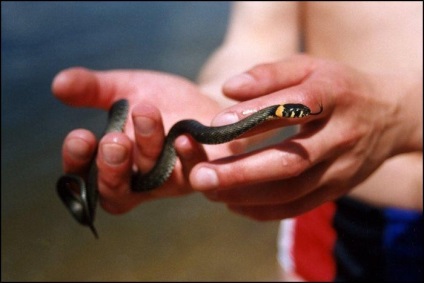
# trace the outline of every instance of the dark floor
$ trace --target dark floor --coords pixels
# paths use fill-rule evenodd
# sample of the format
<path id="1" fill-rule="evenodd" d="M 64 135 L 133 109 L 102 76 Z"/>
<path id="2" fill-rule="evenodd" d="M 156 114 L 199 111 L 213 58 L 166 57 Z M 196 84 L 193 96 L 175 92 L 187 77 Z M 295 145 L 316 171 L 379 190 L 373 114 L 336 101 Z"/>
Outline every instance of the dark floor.
<path id="1" fill-rule="evenodd" d="M 54 188 L 56 179 L 61 173 L 60 151 L 62 139 L 71 129 L 82 126 L 99 131 L 104 122 L 105 113 L 92 110 L 72 109 L 61 104 L 52 97 L 49 86 L 53 77 L 61 69 L 78 65 L 96 69 L 137 68 L 158 70 L 177 74 L 193 79 L 206 58 L 220 43 L 224 34 L 230 5 L 226 2 L 1 2 L 2 32 L 2 109 L 1 189 L 2 219 L 2 281 L 163 281 L 278 280 L 278 270 L 275 255 L 278 223 L 258 223 L 230 213 L 223 205 L 209 202 L 200 195 L 157 201 L 143 205 L 123 216 L 112 216 L 100 210 L 97 216 L 97 226 L 102 239 L 96 241 L 88 231 L 75 223 L 58 199 Z"/>

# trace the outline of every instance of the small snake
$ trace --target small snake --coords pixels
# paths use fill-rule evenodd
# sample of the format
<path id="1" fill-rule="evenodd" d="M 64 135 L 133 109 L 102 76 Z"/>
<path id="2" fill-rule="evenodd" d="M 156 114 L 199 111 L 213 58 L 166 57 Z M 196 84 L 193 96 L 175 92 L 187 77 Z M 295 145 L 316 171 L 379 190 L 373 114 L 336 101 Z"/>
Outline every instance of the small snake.
<path id="1" fill-rule="evenodd" d="M 183 120 L 176 123 L 170 130 L 166 138 L 160 155 L 155 165 L 151 171 L 145 174 L 138 172 L 133 174 L 132 179 L 131 190 L 135 192 L 142 192 L 151 190 L 161 186 L 169 177 L 173 170 L 175 163 L 177 154 L 173 144 L 176 138 L 183 134 L 189 134 L 198 142 L 204 144 L 219 144 L 228 142 L 236 138 L 267 120 L 282 118 L 300 118 L 312 115 L 318 115 L 324 110 L 321 105 L 319 111 L 313 114 L 307 106 L 300 104 L 283 104 L 281 105 L 275 105 L 264 108 L 245 118 L 233 124 L 216 127 L 208 127 L 194 120 Z M 58 179 L 56 187 L 58 194 L 62 201 L 77 221 L 81 224 L 89 227 L 97 239 L 98 234 L 94 226 L 94 222 L 95 212 L 98 200 L 97 176 L 98 170 L 95 159 L 97 154 L 97 148 L 96 152 L 92 158 L 87 176 L 85 179 L 80 176 L 72 174 L 64 174 Z M 109 112 L 108 122 L 105 134 L 111 132 L 122 132 L 125 125 L 129 109 L 129 105 L 126 99 L 115 101 Z"/>

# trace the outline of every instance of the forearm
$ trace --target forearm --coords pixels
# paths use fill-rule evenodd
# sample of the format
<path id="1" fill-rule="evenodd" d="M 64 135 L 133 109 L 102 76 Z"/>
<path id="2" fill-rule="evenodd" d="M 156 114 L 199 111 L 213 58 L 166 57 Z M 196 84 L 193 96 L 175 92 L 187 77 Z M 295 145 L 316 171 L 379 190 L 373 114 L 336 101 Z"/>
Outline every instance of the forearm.
<path id="1" fill-rule="evenodd" d="M 393 156 L 397 154 L 418 151 L 422 151 L 423 119 L 423 90 L 422 71 L 420 72 L 411 72 L 408 74 L 404 73 L 397 76 L 389 76 L 387 80 L 389 88 L 386 96 L 395 98 L 395 107 L 393 112 L 393 129 L 397 132 L 394 135 L 394 146 L 391 155 Z M 387 120 L 391 120 L 389 116 Z"/>
<path id="2" fill-rule="evenodd" d="M 404 121 L 405 125 L 409 126 L 405 135 L 405 144 L 402 150 L 406 152 L 415 151 L 422 151 L 422 147 L 423 139 L 422 141 L 423 131 L 423 81 L 422 79 L 423 75 L 422 71 L 418 74 L 414 73 L 412 77 L 408 82 L 405 89 L 405 94 L 402 100 L 403 104 L 404 114 L 405 114 Z"/>
<path id="3" fill-rule="evenodd" d="M 231 77 L 244 71 L 259 63 L 269 62 L 277 60 L 295 53 L 298 49 L 298 4 L 295 2 L 267 3 L 269 2 L 235 2 L 233 8 L 230 23 L 223 43 L 211 56 L 199 72 L 198 83 L 203 92 L 219 102 L 222 107 L 226 107 L 233 104 L 234 101 L 222 95 L 221 89 L 224 82 Z"/>

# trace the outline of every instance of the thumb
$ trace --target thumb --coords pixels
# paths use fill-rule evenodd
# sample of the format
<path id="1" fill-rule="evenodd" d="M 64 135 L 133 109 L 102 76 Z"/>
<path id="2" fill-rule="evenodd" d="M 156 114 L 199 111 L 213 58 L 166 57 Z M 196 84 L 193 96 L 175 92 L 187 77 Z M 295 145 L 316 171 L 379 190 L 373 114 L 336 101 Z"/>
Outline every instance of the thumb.
<path id="1" fill-rule="evenodd" d="M 93 71 L 82 67 L 71 67 L 73 68 L 66 69 L 58 73 L 54 78 L 51 87 L 54 96 L 69 106 L 74 106 L 93 107 L 97 108 L 108 109 L 115 99 L 116 94 L 116 90 L 111 83 L 106 72 Z"/>
<path id="2" fill-rule="evenodd" d="M 226 96 L 241 101 L 247 100 L 261 96 L 286 88 L 299 84 L 310 74 L 315 67 L 316 60 L 306 55 L 296 55 L 274 63 L 268 63 L 257 65 L 246 72 L 235 76 L 226 81 L 223 86 L 223 91 Z"/>

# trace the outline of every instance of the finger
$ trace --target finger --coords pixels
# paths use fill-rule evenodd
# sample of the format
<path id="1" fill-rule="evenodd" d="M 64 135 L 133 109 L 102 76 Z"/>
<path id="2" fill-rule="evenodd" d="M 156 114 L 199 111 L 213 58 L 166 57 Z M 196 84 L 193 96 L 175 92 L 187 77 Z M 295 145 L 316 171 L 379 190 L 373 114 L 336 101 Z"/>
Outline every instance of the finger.
<path id="1" fill-rule="evenodd" d="M 278 145 L 273 146 L 236 156 L 233 156 L 210 162 L 197 164 L 190 175 L 190 181 L 194 189 L 201 191 L 205 190 L 222 189 L 222 190 L 245 186 L 251 184 L 279 180 L 296 177 L 314 165 L 330 158 L 334 155 L 341 154 L 338 151 L 338 138 L 343 145 L 341 150 L 346 150 L 346 136 L 342 136 L 328 140 L 330 130 L 325 127 L 323 129 L 317 128 L 314 131 L 311 125 L 307 132 L 302 132 Z M 320 133 L 314 134 L 318 129 Z"/>
<path id="2" fill-rule="evenodd" d="M 62 149 L 63 164 L 64 172 L 76 174 L 82 176 L 87 172 L 93 156 L 95 152 L 97 143 L 95 135 L 89 131 L 84 129 L 78 129 L 70 132 L 65 139 L 63 144 Z"/>
<path id="3" fill-rule="evenodd" d="M 183 172 L 187 180 L 189 175 L 189 174 L 194 166 L 200 162 L 207 160 L 207 155 L 202 145 L 198 144 L 194 139 L 187 135 L 182 135 L 175 140 L 174 144 L 182 164 Z"/>
<path id="4" fill-rule="evenodd" d="M 207 160 L 206 153 L 201 145 L 195 142 L 190 136 L 182 135 L 175 140 L 174 144 L 179 158 L 176 162 L 172 173 L 169 179 L 164 184 L 164 185 L 151 191 L 142 193 L 150 198 L 145 200 L 158 198 L 178 196 L 184 195 L 193 192 L 189 183 L 188 182 L 188 177 L 189 173 L 194 166 L 201 161 Z"/>
<path id="5" fill-rule="evenodd" d="M 313 192 L 292 202 L 284 204 L 272 205 L 255 205 L 251 206 L 247 205 L 228 205 L 227 207 L 234 212 L 258 221 L 267 221 L 280 220 L 297 216 L 317 207 L 324 203 L 335 199 L 339 196 L 333 190 L 331 193 L 325 188 L 321 188 Z"/>
<path id="6" fill-rule="evenodd" d="M 107 72 L 95 71 L 80 67 L 74 67 L 72 68 L 66 69 L 57 74 L 53 80 L 51 88 L 54 95 L 65 104 L 72 106 L 87 106 L 105 109 L 109 109 L 112 104 L 121 93 L 126 93 L 125 89 L 130 87 L 126 87 L 124 77 L 120 78 L 120 72 Z M 111 78 L 111 73 L 115 76 L 113 80 Z"/>
<path id="7" fill-rule="evenodd" d="M 315 60 L 308 56 L 302 55 L 298 55 L 273 63 L 267 63 L 258 65 L 244 73 L 234 76 L 224 83 L 223 87 L 223 91 L 225 95 L 231 98 L 243 101 L 264 95 L 285 88 L 299 84 L 301 82 L 311 73 L 315 66 Z"/>
<path id="8" fill-rule="evenodd" d="M 167 197 L 174 197 L 184 195 L 193 192 L 189 183 L 188 182 L 188 175 L 194 165 L 201 161 L 207 160 L 206 154 L 202 146 L 194 141 L 190 136 L 182 135 L 176 139 L 174 143 L 179 159 L 176 160 L 173 171 L 168 179 L 162 186 L 146 192 L 134 194 L 140 201 L 144 201 Z"/>
<path id="9" fill-rule="evenodd" d="M 160 113 L 158 109 L 152 105 L 145 103 L 140 103 L 133 108 L 132 117 L 134 125 L 134 130 L 136 145 L 135 163 L 137 164 L 138 168 L 141 172 L 145 173 L 152 169 L 162 149 L 165 137 L 164 130 Z"/>
<path id="10" fill-rule="evenodd" d="M 300 198 L 310 193 L 318 188 L 322 183 L 322 179 L 330 163 L 326 162 L 327 163 L 321 163 L 308 170 L 299 176 L 285 180 L 281 180 L 263 183 L 253 184 L 238 188 L 227 190 L 219 190 L 207 191 L 203 194 L 210 200 L 217 202 L 223 202 L 229 205 L 253 205 L 257 206 L 270 205 L 276 205 L 288 203 Z"/>
<path id="11" fill-rule="evenodd" d="M 99 144 L 99 153 L 97 157 L 98 175 L 98 186 L 100 195 L 101 203 L 104 209 L 112 213 L 122 213 L 132 208 L 133 204 L 128 201 L 128 195 L 130 195 L 130 182 L 132 162 L 132 144 L 129 138 L 124 134 L 115 132 L 107 134 L 102 138 Z"/>
<path id="12" fill-rule="evenodd" d="M 176 161 L 173 172 L 168 180 L 161 187 L 148 192 L 146 193 L 152 198 L 172 197 L 184 195 L 193 192 L 188 180 L 189 173 L 194 166 L 201 161 L 207 160 L 206 154 L 202 146 L 194 141 L 192 138 L 186 135 L 182 135 L 175 140 L 174 145 L 179 157 Z"/>
<path id="13" fill-rule="evenodd" d="M 319 115 L 309 115 L 301 117 L 280 117 L 280 119 L 274 119 L 266 122 L 248 132 L 248 136 L 269 130 L 281 127 L 299 124 L 303 124 L 308 123 L 314 120 L 323 119 L 329 116 L 334 106 L 334 102 L 326 84 L 318 85 L 314 82 L 306 82 L 301 85 L 278 91 L 265 96 L 253 99 L 240 103 L 228 108 L 216 115 L 211 124 L 214 126 L 221 126 L 235 123 L 242 120 L 250 115 L 253 115 L 260 110 L 273 105 L 298 104 L 308 107 L 311 113 L 319 113 Z M 279 113 L 275 113 L 277 118 Z"/>

